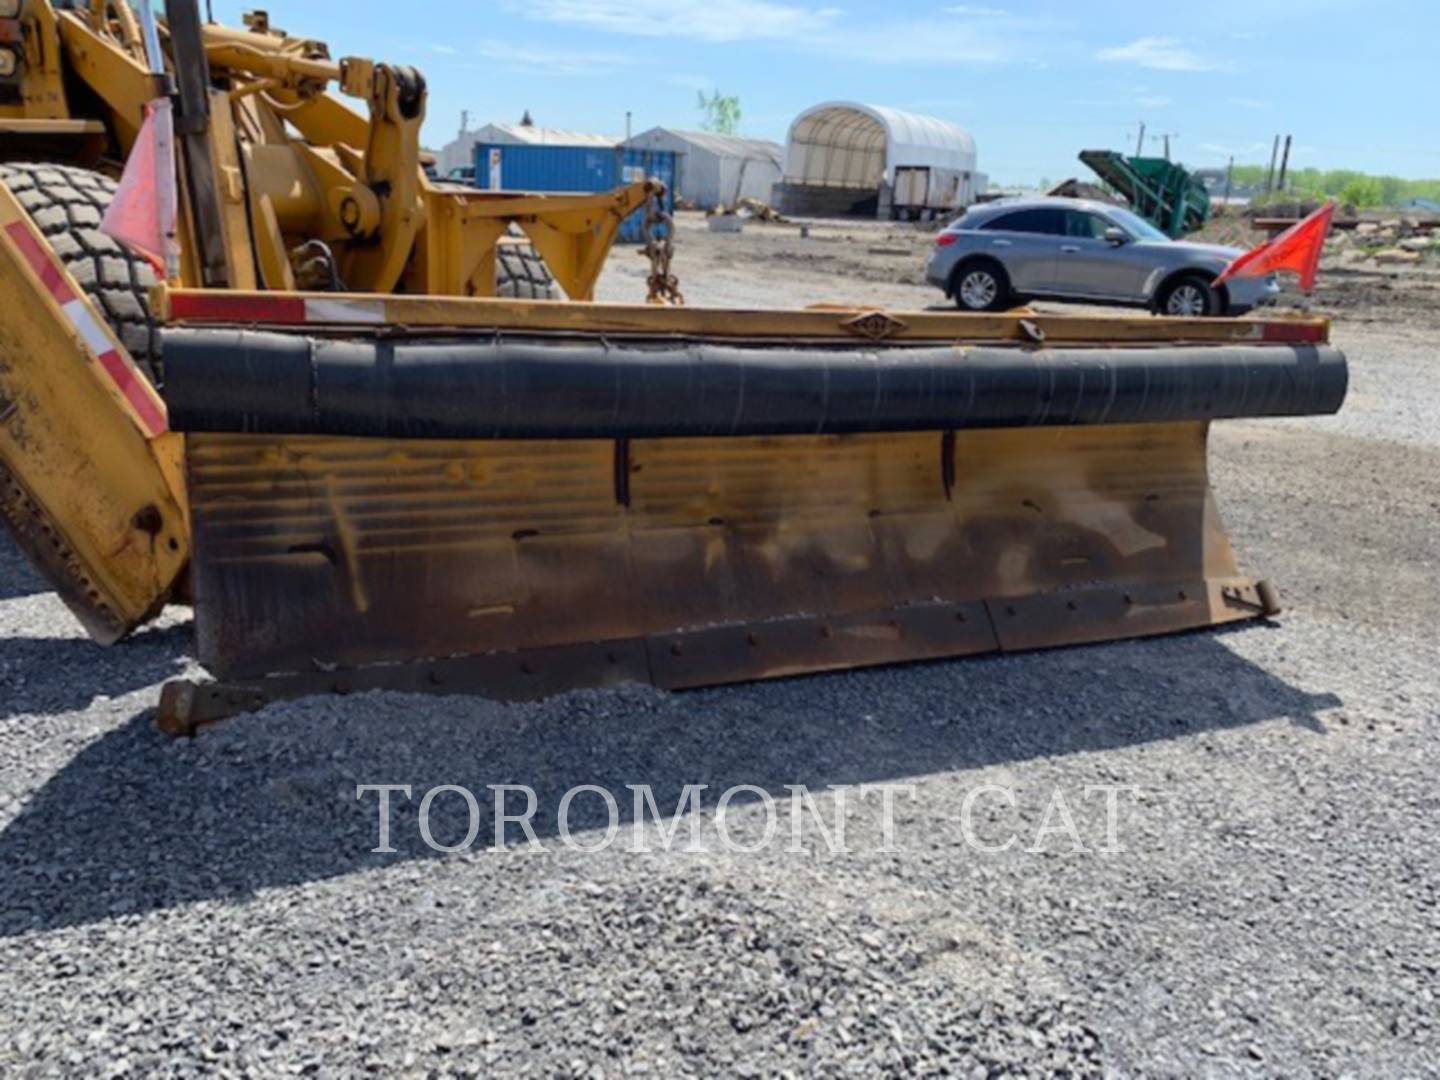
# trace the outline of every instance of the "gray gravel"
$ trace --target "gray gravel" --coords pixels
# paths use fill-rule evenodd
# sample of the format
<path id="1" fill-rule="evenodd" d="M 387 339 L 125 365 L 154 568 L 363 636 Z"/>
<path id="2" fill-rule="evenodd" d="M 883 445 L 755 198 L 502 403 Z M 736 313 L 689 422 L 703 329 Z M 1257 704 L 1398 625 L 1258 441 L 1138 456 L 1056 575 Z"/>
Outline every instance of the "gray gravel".
<path id="1" fill-rule="evenodd" d="M 1215 470 L 1224 510 L 1248 568 L 1277 579 L 1292 610 L 1276 625 L 1048 653 L 850 673 L 676 695 L 645 689 L 576 694 L 531 706 L 383 695 L 295 702 L 180 743 L 155 733 L 151 709 L 162 680 L 191 669 L 183 611 L 116 651 L 93 649 L 7 545 L 0 549 L 0 1074 L 400 1073 L 703 1074 L 1440 1075 L 1440 841 L 1440 692 L 1435 627 L 1440 616 L 1440 450 L 1433 435 L 1440 380 L 1418 377 L 1425 341 L 1368 327 L 1341 330 L 1369 406 L 1336 422 L 1231 424 L 1216 434 Z M 555 808 L 569 786 L 650 784 L 667 812 L 686 783 L 707 784 L 706 803 L 730 784 L 834 786 L 889 782 L 914 786 L 898 803 L 894 851 L 884 851 L 878 800 L 848 796 L 848 854 L 726 851 L 703 829 L 700 850 L 574 852 L 561 843 Z M 488 846 L 445 856 L 420 843 L 415 802 L 393 809 L 393 853 L 376 853 L 376 802 L 355 799 L 356 783 L 442 785 L 528 784 L 538 792 L 541 854 Z M 1023 845 L 983 854 L 961 842 L 961 803 L 982 783 L 1014 787 L 1016 806 L 988 801 L 976 828 L 987 842 L 1018 833 Z M 1087 852 L 1053 836 L 1040 852 L 1026 852 L 1056 788 L 1065 793 Z M 1134 784 L 1140 796 L 1120 801 L 1118 853 L 1100 854 L 1106 821 L 1087 784 Z M 731 816 L 738 838 L 760 837 L 766 814 L 754 799 Z M 570 819 L 583 841 L 602 835 L 605 819 L 592 799 Z M 435 803 L 436 838 L 463 834 L 457 799 Z"/>

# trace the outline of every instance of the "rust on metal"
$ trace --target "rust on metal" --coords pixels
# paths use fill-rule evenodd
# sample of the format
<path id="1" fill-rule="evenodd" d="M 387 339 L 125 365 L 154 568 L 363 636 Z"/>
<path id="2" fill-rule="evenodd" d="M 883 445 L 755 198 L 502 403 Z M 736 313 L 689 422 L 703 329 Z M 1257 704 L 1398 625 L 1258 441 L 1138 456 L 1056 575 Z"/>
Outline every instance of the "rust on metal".
<path id="1" fill-rule="evenodd" d="M 346 334 L 391 333 L 400 325 L 412 333 L 426 329 L 517 330 L 532 334 L 565 333 L 671 337 L 678 335 L 751 340 L 853 339 L 852 321 L 876 313 L 868 308 L 819 306 L 803 310 L 717 309 L 663 305 L 597 303 L 575 304 L 475 297 L 397 296 L 286 293 L 278 301 L 275 293 L 159 288 L 152 303 L 160 320 L 170 325 L 287 325 L 330 322 L 319 314 L 352 307 L 366 312 L 365 319 L 343 326 Z M 1323 344 L 1329 340 L 1329 322 L 1320 318 L 1173 318 L 1144 315 L 1083 316 L 1021 312 L 985 314 L 927 311 L 883 313 L 898 324 L 885 338 L 892 343 L 933 341 L 1071 344 L 1129 345 L 1288 340 Z M 306 314 L 313 303 L 314 317 Z"/>
<path id="2" fill-rule="evenodd" d="M 864 435 L 602 440 L 416 440 L 204 434 L 188 435 L 200 659 L 223 683 L 189 692 L 186 716 L 214 718 L 264 698 L 384 685 L 440 693 L 478 690 L 501 697 L 538 696 L 571 686 L 637 681 L 678 688 L 866 665 L 1142 636 L 1256 617 L 1266 611 L 1259 586 L 1240 575 L 1210 493 L 1205 462 L 1207 424 L 1189 422 L 1022 431 L 1009 429 Z"/>

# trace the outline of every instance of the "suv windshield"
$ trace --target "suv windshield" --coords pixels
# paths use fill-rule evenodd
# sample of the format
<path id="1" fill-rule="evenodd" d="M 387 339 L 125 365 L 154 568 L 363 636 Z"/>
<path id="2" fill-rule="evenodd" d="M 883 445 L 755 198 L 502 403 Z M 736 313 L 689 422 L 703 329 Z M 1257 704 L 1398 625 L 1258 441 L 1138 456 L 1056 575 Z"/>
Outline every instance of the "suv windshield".
<path id="1" fill-rule="evenodd" d="M 1118 224 L 1129 232 L 1135 237 L 1142 240 L 1171 242 L 1166 234 L 1149 222 L 1127 209 L 1115 207 L 1107 209 L 1108 215 Z"/>

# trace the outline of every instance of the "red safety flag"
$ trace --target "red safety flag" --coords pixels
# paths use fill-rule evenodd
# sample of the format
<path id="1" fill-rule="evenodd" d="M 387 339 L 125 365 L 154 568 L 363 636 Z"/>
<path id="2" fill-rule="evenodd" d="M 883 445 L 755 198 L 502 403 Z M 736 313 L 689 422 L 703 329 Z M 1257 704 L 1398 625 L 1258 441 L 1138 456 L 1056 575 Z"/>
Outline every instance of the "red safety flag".
<path id="1" fill-rule="evenodd" d="M 1313 290 L 1323 245 L 1329 230 L 1336 203 L 1332 199 L 1319 209 L 1269 241 L 1235 258 L 1212 283 L 1216 286 L 1233 277 L 1259 277 L 1281 270 L 1291 270 L 1299 275 L 1302 290 L 1307 293 Z"/>
<path id="2" fill-rule="evenodd" d="M 170 100 L 162 98 L 147 104 L 141 130 L 126 162 L 118 188 L 100 226 L 102 231 L 148 257 L 166 277 L 178 276 L 178 248 L 175 235 L 177 198 L 173 122 Z"/>

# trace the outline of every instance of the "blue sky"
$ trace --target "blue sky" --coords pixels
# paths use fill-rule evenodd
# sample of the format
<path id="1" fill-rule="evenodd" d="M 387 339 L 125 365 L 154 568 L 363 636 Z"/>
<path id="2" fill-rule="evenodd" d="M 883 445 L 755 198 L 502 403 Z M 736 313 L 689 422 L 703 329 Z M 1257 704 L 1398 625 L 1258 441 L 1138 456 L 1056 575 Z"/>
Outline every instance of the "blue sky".
<path id="1" fill-rule="evenodd" d="M 1274 133 L 1295 135 L 1293 163 L 1440 178 L 1440 1 L 1421 0 L 1202 0 L 1198 3 L 1042 2 L 919 0 L 418 0 L 271 0 L 272 19 L 292 32 L 328 40 L 333 52 L 414 64 L 426 71 L 431 93 L 425 141 L 435 147 L 453 138 L 464 108 L 475 126 L 490 120 L 515 120 L 528 108 L 538 124 L 620 134 L 630 110 L 636 132 L 657 124 L 697 127 L 696 90 L 717 88 L 741 98 L 744 133 L 782 140 L 797 112 L 824 99 L 851 99 L 906 108 L 958 122 L 976 136 L 981 167 L 998 183 L 1034 182 L 1086 172 L 1074 155 L 1086 147 L 1131 148 L 1142 119 L 1152 134 L 1173 133 L 1173 155 L 1192 165 L 1222 165 L 1231 152 L 1243 163 L 1266 160 Z M 242 5 L 219 0 L 216 16 L 238 26 Z"/>

